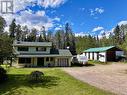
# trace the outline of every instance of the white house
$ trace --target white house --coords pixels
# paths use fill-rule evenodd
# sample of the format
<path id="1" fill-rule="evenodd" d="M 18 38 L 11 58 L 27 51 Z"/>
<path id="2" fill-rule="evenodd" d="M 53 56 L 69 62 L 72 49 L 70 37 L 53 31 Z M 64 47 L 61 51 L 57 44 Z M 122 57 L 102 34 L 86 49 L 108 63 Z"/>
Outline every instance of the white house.
<path id="1" fill-rule="evenodd" d="M 110 46 L 106 47 L 102 47 L 96 48 L 91 48 L 83 51 L 83 54 L 88 58 L 86 59 L 93 60 L 97 60 L 103 62 L 113 61 L 117 61 L 120 56 L 123 56 L 124 52 L 124 51 L 115 46 Z"/>
<path id="2" fill-rule="evenodd" d="M 14 41 L 13 46 L 14 50 L 14 54 L 16 54 L 16 61 L 17 65 L 22 66 L 33 66 L 31 67 L 36 66 L 41 67 L 56 66 L 71 66 L 71 59 L 72 55 L 70 51 L 65 49 L 52 49 L 52 42 L 28 42 Z"/>

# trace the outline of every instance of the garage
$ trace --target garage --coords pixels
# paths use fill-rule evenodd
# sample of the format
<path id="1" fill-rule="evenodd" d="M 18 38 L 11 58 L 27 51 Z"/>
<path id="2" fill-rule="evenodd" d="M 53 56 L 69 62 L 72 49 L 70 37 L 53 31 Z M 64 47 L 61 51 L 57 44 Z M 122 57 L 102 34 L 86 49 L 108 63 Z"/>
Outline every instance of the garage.
<path id="1" fill-rule="evenodd" d="M 67 58 L 59 58 L 58 61 L 57 66 L 61 67 L 65 67 L 69 66 L 69 59 Z"/>

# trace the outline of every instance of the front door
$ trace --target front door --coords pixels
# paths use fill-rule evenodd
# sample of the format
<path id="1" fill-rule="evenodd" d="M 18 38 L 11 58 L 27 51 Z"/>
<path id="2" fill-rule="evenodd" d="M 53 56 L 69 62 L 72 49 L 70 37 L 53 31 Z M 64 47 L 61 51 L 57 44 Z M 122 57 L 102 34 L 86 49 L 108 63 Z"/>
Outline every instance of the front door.
<path id="1" fill-rule="evenodd" d="M 44 58 L 37 58 L 37 66 L 41 67 L 44 66 Z"/>

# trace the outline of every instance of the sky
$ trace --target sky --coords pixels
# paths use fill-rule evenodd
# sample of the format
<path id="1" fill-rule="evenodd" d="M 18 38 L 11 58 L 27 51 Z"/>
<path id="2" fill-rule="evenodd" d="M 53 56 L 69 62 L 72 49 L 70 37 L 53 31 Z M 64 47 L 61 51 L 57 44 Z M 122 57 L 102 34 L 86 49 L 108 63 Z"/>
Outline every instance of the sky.
<path id="1" fill-rule="evenodd" d="M 80 35 L 81 36 L 90 34 L 93 35 L 100 35 L 105 32 L 108 35 L 118 23 L 119 25 L 123 24 L 127 24 L 127 11 L 126 13 L 127 7 L 127 0 L 13 0 L 14 6 L 14 14 L 0 14 L 2 16 L 6 19 L 7 23 L 6 31 L 8 28 L 8 27 L 14 17 L 16 20 L 17 24 L 26 25 L 31 29 L 33 28 L 37 28 L 39 31 L 43 25 L 44 26 L 46 27 L 46 30 L 51 30 L 55 32 L 56 31 L 60 29 L 64 28 L 65 23 L 69 22 L 72 28 L 72 29 L 76 36 Z"/>

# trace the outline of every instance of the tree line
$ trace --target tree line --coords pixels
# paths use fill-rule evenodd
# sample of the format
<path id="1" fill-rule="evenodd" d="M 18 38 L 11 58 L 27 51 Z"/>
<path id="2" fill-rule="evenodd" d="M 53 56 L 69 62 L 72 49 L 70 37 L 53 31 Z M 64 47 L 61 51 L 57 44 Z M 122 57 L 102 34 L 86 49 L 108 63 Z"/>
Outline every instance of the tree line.
<path id="1" fill-rule="evenodd" d="M 78 53 L 82 53 L 83 50 L 90 48 L 98 47 L 111 46 L 116 46 L 126 51 L 127 51 L 127 25 L 117 25 L 109 35 L 107 36 L 105 32 L 101 35 L 101 38 L 99 38 L 97 34 L 97 36 L 88 35 L 84 36 L 80 36 L 76 37 L 76 49 Z"/>

